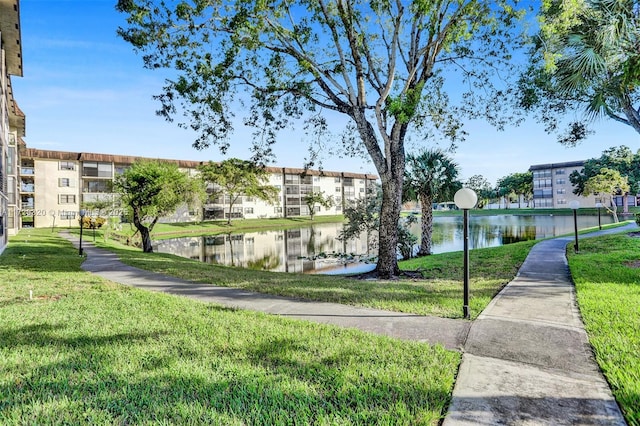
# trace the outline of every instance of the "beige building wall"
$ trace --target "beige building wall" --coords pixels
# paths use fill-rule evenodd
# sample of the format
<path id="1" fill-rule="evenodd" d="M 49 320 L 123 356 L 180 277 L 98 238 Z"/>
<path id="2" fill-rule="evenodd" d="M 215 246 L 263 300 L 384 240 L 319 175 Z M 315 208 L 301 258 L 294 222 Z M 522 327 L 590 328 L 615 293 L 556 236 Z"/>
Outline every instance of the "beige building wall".
<path id="1" fill-rule="evenodd" d="M 77 214 L 80 209 L 79 167 L 77 162 L 56 160 L 46 159 L 34 159 L 34 175 L 35 189 L 33 219 L 34 227 L 63 226 L 69 226 L 77 223 Z M 72 165 L 74 166 L 72 170 L 67 169 Z M 67 166 L 62 169 L 61 164 Z"/>
<path id="2" fill-rule="evenodd" d="M 595 207 L 597 201 L 595 196 L 591 195 L 587 196 L 580 196 L 573 193 L 574 187 L 569 178 L 574 171 L 580 171 L 583 169 L 584 161 L 577 161 L 573 162 L 554 163 L 530 166 L 530 170 L 533 174 L 534 208 L 569 208 L 572 201 L 578 201 L 581 207 Z"/>
<path id="3" fill-rule="evenodd" d="M 104 192 L 92 192 L 89 183 L 111 181 L 115 175 L 140 158 L 105 154 L 83 153 L 29 149 L 23 149 L 21 162 L 24 170 L 29 171 L 28 180 L 26 175 L 24 188 L 30 191 L 19 194 L 25 202 L 30 202 L 28 207 L 23 206 L 22 215 L 24 223 L 38 227 L 61 226 L 78 226 L 78 211 L 86 207 L 86 202 L 97 199 L 113 198 L 113 194 Z M 316 215 L 330 215 L 341 214 L 346 203 L 366 195 L 367 189 L 375 187 L 376 176 L 341 172 L 324 172 L 309 170 L 269 167 L 269 183 L 280 190 L 276 202 L 266 202 L 258 199 L 242 196 L 233 206 L 233 219 L 267 218 L 308 216 L 308 210 L 302 199 L 305 193 L 311 191 L 321 191 L 335 199 L 333 205 L 327 208 L 318 205 Z M 216 212 L 216 218 L 227 217 L 229 204 L 228 197 L 218 197 L 215 203 L 181 208 L 171 217 L 163 218 L 164 222 L 181 222 L 202 220 L 203 209 Z M 106 176 L 83 176 L 87 163 L 103 165 L 113 171 Z M 175 160 L 161 160 L 178 163 L 180 169 L 193 176 L 197 175 L 197 168 L 202 162 Z M 101 215 L 120 216 L 122 210 L 114 207 Z"/>
<path id="4" fill-rule="evenodd" d="M 0 37 L 1 41 L 0 58 L 0 254 L 8 244 L 8 237 L 16 233 L 19 228 L 18 216 L 19 200 L 18 193 L 19 179 L 17 155 L 17 150 L 25 133 L 25 117 L 14 99 L 11 76 L 23 76 L 22 65 L 21 32 L 19 5 L 19 0 L 0 0 Z"/>

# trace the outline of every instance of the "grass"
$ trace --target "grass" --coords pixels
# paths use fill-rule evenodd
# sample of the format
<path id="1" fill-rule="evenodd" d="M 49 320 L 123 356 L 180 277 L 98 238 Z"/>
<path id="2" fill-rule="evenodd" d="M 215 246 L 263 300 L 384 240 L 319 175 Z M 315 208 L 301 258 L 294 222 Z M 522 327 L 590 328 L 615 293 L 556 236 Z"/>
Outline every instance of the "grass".
<path id="1" fill-rule="evenodd" d="M 147 292 L 115 284 L 81 270 L 77 249 L 46 229 L 21 230 L 0 258 L 0 370 L 0 425 L 42 424 L 204 424 L 237 425 L 254 424 L 435 425 L 439 422 L 449 402 L 460 354 L 424 344 L 396 340 L 355 331 L 250 312 L 237 311 L 169 295 Z M 158 264 L 169 258 L 158 256 Z"/>
<path id="2" fill-rule="evenodd" d="M 463 296 L 462 280 L 463 270 L 463 252 L 445 253 L 400 263 L 401 268 L 407 270 L 418 270 L 425 279 L 405 279 L 389 281 L 378 280 L 373 281 L 331 276 L 268 272 L 209 264 L 164 253 L 142 253 L 140 249 L 98 241 L 98 245 L 114 251 L 124 263 L 141 268 L 196 282 L 244 289 L 269 294 L 312 300 L 347 304 L 394 311 L 462 319 L 461 301 Z M 470 282 L 471 295 L 470 306 L 472 317 L 477 317 L 490 301 L 514 276 L 535 242 L 529 241 L 493 248 L 470 250 L 471 271 Z"/>
<path id="3" fill-rule="evenodd" d="M 640 239 L 624 233 L 614 235 L 582 240 L 580 244 L 580 253 L 574 254 L 570 249 L 568 254 L 569 264 L 576 287 L 578 304 L 597 360 L 612 389 L 613 394 L 620 405 L 629 425 L 636 426 L 640 424 Z"/>

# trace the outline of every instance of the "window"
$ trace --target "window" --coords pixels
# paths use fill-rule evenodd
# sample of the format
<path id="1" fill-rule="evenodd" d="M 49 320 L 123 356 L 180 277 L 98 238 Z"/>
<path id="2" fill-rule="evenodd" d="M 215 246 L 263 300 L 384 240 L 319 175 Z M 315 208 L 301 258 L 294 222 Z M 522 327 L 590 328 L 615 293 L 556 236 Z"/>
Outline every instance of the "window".
<path id="1" fill-rule="evenodd" d="M 244 213 L 247 214 L 253 214 L 254 212 L 254 211 L 253 207 L 247 207 L 244 209 Z"/>
<path id="2" fill-rule="evenodd" d="M 566 173 L 565 169 L 557 169 L 555 173 L 557 175 L 564 175 Z"/>
<path id="3" fill-rule="evenodd" d="M 335 183 L 339 183 L 341 182 L 341 178 L 339 177 L 335 177 L 334 181 Z"/>
<path id="4" fill-rule="evenodd" d="M 75 195 L 69 194 L 60 194 L 59 197 L 59 204 L 75 204 L 76 200 L 76 199 Z"/>
<path id="5" fill-rule="evenodd" d="M 294 175 L 289 174 L 285 175 L 285 184 L 299 184 L 300 182 L 300 176 L 298 175 Z"/>
<path id="6" fill-rule="evenodd" d="M 281 213 L 283 212 L 283 208 L 281 207 L 274 207 L 274 213 Z"/>
<path id="7" fill-rule="evenodd" d="M 564 194 L 566 193 L 566 189 L 564 188 L 560 188 L 562 189 L 557 189 L 556 193 L 559 194 Z"/>
<path id="8" fill-rule="evenodd" d="M 335 192 L 341 192 L 341 188 L 339 187 L 335 187 Z"/>
<path id="9" fill-rule="evenodd" d="M 359 191 L 360 193 L 364 193 L 365 192 L 365 188 L 360 188 Z"/>
<path id="10" fill-rule="evenodd" d="M 101 180 L 89 181 L 85 180 L 83 186 L 83 192 L 88 193 L 109 193 L 112 189 L 112 185 L 111 181 Z"/>
<path id="11" fill-rule="evenodd" d="M 82 174 L 83 176 L 98 177 L 112 177 L 112 172 L 113 168 L 111 163 L 87 162 L 83 162 L 82 168 L 83 166 Z"/>
<path id="12" fill-rule="evenodd" d="M 566 179 L 557 179 L 556 182 L 557 184 L 562 185 L 566 184 Z"/>
<path id="13" fill-rule="evenodd" d="M 567 203 L 566 199 L 561 199 L 563 198 L 559 199 L 558 198 L 557 203 L 558 205 L 567 204 Z"/>
<path id="14" fill-rule="evenodd" d="M 536 179 L 551 177 L 551 170 L 540 170 L 538 171 L 534 171 L 533 174 L 533 178 Z"/>
<path id="15" fill-rule="evenodd" d="M 58 181 L 58 186 L 61 187 L 73 187 L 73 183 L 72 179 L 68 178 L 59 178 Z"/>
<path id="16" fill-rule="evenodd" d="M 70 161 L 60 161 L 59 165 L 59 169 L 62 170 L 71 170 L 71 171 L 75 170 L 75 163 Z"/>

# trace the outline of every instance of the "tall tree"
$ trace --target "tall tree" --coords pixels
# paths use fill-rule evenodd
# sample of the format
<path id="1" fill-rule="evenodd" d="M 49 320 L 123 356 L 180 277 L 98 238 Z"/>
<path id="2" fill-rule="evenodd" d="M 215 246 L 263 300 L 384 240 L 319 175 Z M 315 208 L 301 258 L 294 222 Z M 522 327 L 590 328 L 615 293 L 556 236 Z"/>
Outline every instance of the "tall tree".
<path id="1" fill-rule="evenodd" d="M 556 132 L 561 121 L 568 113 L 572 116 L 579 111 L 585 111 L 585 115 L 579 120 L 571 122 L 566 131 L 560 134 L 559 141 L 570 146 L 577 144 L 589 134 L 588 123 L 598 117 L 607 117 L 617 122 L 630 126 L 640 134 L 640 7 L 637 0 L 543 0 L 540 18 L 540 30 L 534 39 L 534 47 L 531 53 L 531 66 L 521 79 L 520 102 L 525 109 L 536 110 L 549 132 Z"/>
<path id="2" fill-rule="evenodd" d="M 479 208 L 481 208 L 488 203 L 491 199 L 495 197 L 496 192 L 491 186 L 488 180 L 483 176 L 478 174 L 470 177 L 465 181 L 464 186 L 469 188 L 475 191 L 479 200 L 477 206 Z"/>
<path id="3" fill-rule="evenodd" d="M 573 171 L 569 178 L 575 188 L 574 193 L 581 195 L 584 191 L 584 186 L 587 180 L 596 175 L 604 168 L 606 168 L 618 171 L 622 176 L 627 178 L 629 185 L 629 191 L 634 194 L 640 193 L 640 149 L 634 154 L 628 146 L 613 147 L 605 150 L 599 158 L 593 158 L 586 161 L 581 171 Z"/>
<path id="4" fill-rule="evenodd" d="M 523 198 L 528 201 L 533 197 L 533 179 L 532 172 L 525 172 L 523 173 L 513 173 L 504 177 L 499 179 L 496 186 L 497 194 L 506 198 L 507 204 L 510 202 L 512 198 L 517 198 L 520 208 L 521 206 L 521 201 Z"/>
<path id="5" fill-rule="evenodd" d="M 130 210 L 132 220 L 142 239 L 142 247 L 144 252 L 153 252 L 150 234 L 159 219 L 172 213 L 181 205 L 185 203 L 189 204 L 199 202 L 204 195 L 201 181 L 190 177 L 179 169 L 177 165 L 172 163 L 146 160 L 134 162 L 123 174 L 116 177 L 114 184 L 114 189 L 120 196 L 122 204 Z"/>
<path id="6" fill-rule="evenodd" d="M 463 186 L 458 180 L 459 170 L 458 165 L 443 151 L 439 149 L 424 150 L 417 154 L 407 154 L 407 167 L 405 173 L 405 197 L 409 199 L 416 199 L 420 201 L 421 207 L 421 242 L 417 256 L 424 256 L 432 254 L 431 250 L 433 225 L 433 202 L 452 200 L 455 192 Z"/>
<path id="7" fill-rule="evenodd" d="M 206 183 L 211 184 L 221 189 L 218 194 L 229 197 L 228 214 L 228 224 L 231 224 L 233 207 L 242 196 L 253 197 L 266 201 L 274 201 L 278 194 L 278 190 L 273 186 L 268 184 L 269 174 L 264 168 L 252 162 L 235 158 L 231 158 L 218 163 L 209 162 L 198 167 L 201 177 Z"/>
<path id="8" fill-rule="evenodd" d="M 319 138 L 330 130 L 326 112 L 348 116 L 348 124 L 342 139 L 349 150 L 367 151 L 380 177 L 383 191 L 377 271 L 382 278 L 399 274 L 396 251 L 405 158 L 405 138 L 409 132 L 421 126 L 439 130 L 444 136 L 455 141 L 461 136 L 460 118 L 463 113 L 475 117 L 482 116 L 500 126 L 505 123 L 499 110 L 505 103 L 497 101 L 506 94 L 495 86 L 500 71 L 512 57 L 514 29 L 521 12 L 508 0 L 411 1 L 389 0 L 299 0 L 295 1 L 203 0 L 118 0 L 117 9 L 127 14 L 128 28 L 120 28 L 118 34 L 144 54 L 144 66 L 151 69 L 168 68 L 175 71 L 175 78 L 167 80 L 163 91 L 157 98 L 161 104 L 159 114 L 172 121 L 177 113 L 184 113 L 187 122 L 181 124 L 195 130 L 199 135 L 194 144 L 199 149 L 216 143 L 226 151 L 235 111 L 249 111 L 243 122 L 254 127 L 254 161 L 270 158 L 278 132 L 302 119 L 313 134 Z M 460 96 L 461 104 L 450 101 L 445 89 L 446 76 L 455 82 L 457 96 L 460 88 L 469 91 Z M 241 101 L 248 107 L 238 108 Z"/>
<path id="9" fill-rule="evenodd" d="M 313 221 L 315 214 L 315 210 L 316 204 L 326 208 L 333 206 L 333 197 L 324 195 L 324 192 L 313 192 L 313 191 L 301 197 L 303 202 L 304 202 L 308 209 L 311 220 Z"/>
<path id="10" fill-rule="evenodd" d="M 605 208 L 612 214 L 615 222 L 618 223 L 617 208 L 613 195 L 625 194 L 629 189 L 627 178 L 622 176 L 617 170 L 603 168 L 600 172 L 586 181 L 584 185 L 583 193 L 586 195 L 595 195 L 601 197 Z"/>

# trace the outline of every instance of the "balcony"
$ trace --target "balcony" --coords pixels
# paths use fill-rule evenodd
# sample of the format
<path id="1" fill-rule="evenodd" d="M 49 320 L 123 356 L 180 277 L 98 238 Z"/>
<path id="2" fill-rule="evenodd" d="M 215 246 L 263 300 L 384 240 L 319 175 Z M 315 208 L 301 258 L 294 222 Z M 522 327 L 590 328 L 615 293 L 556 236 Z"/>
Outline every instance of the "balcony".
<path id="1" fill-rule="evenodd" d="M 34 167 L 26 167 L 22 166 L 21 168 L 20 166 L 20 174 L 23 175 L 34 175 L 35 173 Z"/>

